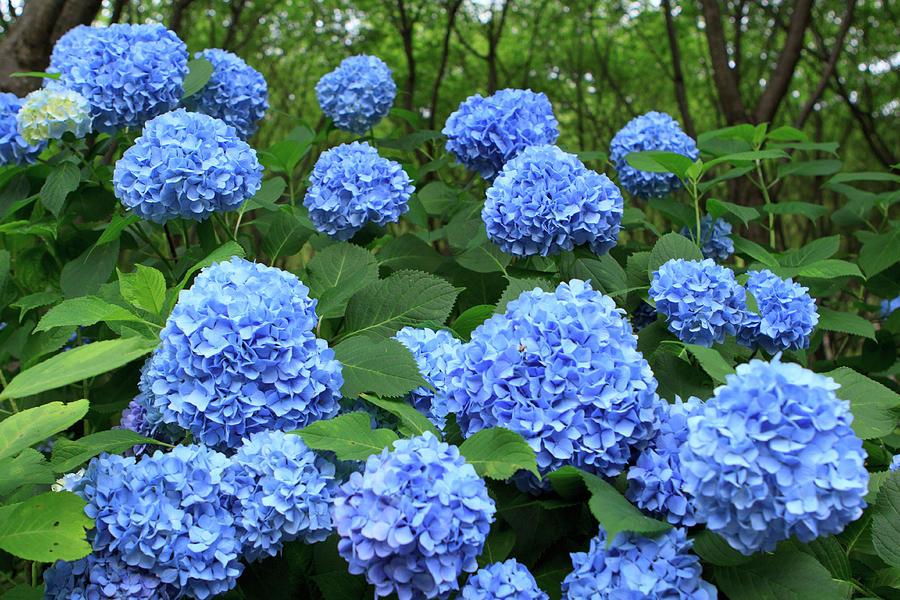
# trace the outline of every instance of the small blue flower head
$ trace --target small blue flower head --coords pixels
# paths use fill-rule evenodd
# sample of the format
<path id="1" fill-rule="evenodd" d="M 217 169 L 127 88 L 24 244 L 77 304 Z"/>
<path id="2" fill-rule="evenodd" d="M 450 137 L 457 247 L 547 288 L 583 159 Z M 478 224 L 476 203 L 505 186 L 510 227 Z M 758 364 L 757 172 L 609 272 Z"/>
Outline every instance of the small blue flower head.
<path id="1" fill-rule="evenodd" d="M 126 564 L 117 553 L 95 552 L 85 557 L 73 562 L 59 561 L 44 571 L 43 576 L 45 585 L 44 600 L 174 600 L 179 594 L 175 586 L 163 582 L 149 571 L 140 567 Z"/>
<path id="2" fill-rule="evenodd" d="M 746 288 L 756 299 L 760 314 L 748 312 L 744 323 L 738 333 L 738 341 L 749 347 L 759 346 L 771 354 L 790 349 L 795 350 L 808 348 L 810 339 L 819 319 L 816 304 L 808 293 L 808 289 L 789 279 L 783 279 L 768 270 L 750 271 Z"/>
<path id="3" fill-rule="evenodd" d="M 362 473 L 356 472 L 339 489 L 335 499 L 335 525 L 340 538 L 337 551 L 348 561 L 350 574 L 364 574 L 379 598 L 396 592 L 400 600 L 420 600 L 444 597 L 452 590 L 459 590 L 457 578 L 463 572 L 474 572 L 496 510 L 494 502 L 488 495 L 485 483 L 455 447 L 439 441 L 433 434 L 427 432 L 421 436 L 394 442 L 394 448 L 369 457 Z"/>
<path id="4" fill-rule="evenodd" d="M 898 454 L 893 456 L 889 466 L 889 470 L 891 472 L 900 470 L 900 454 Z"/>
<path id="5" fill-rule="evenodd" d="M 186 99 L 189 108 L 222 120 L 235 128 L 242 139 L 248 139 L 257 131 L 257 122 L 262 119 L 269 106 L 267 84 L 262 74 L 248 65 L 244 60 L 232 53 L 219 49 L 208 49 L 195 54 L 195 58 L 205 58 L 213 64 L 214 72 L 203 89 Z"/>
<path id="6" fill-rule="evenodd" d="M 518 256 L 557 254 L 587 243 L 595 254 L 603 254 L 617 243 L 623 208 L 623 199 L 617 187 L 606 177 L 588 169 L 575 155 L 566 153 L 554 145 L 530 146 L 506 163 L 487 191 L 487 198 L 481 215 L 489 238 L 505 252 Z"/>
<path id="7" fill-rule="evenodd" d="M 635 465 L 630 468 L 627 477 L 630 484 L 625 496 L 640 508 L 675 525 L 692 526 L 697 524 L 689 498 L 682 489 L 683 482 L 679 452 L 687 437 L 687 417 L 702 406 L 700 399 L 692 397 L 685 404 L 679 397 L 672 405 L 664 404 L 658 435 L 651 441 L 650 446 L 639 455 Z"/>
<path id="8" fill-rule="evenodd" d="M 260 189 L 262 168 L 253 149 L 237 136 L 236 130 L 222 121 L 204 114 L 179 109 L 150 120 L 144 128 L 143 133 L 116 163 L 113 180 L 115 193 L 125 207 L 144 219 L 162 224 L 172 219 L 179 218 L 203 221 L 216 212 L 235 211 Z"/>
<path id="9" fill-rule="evenodd" d="M 88 501 L 84 512 L 95 521 L 96 530 L 93 546 L 95 553 L 116 553 L 125 564 L 145 570 L 165 584 L 173 586 L 186 596 L 204 600 L 233 588 L 244 567 L 240 562 L 241 544 L 235 522 L 235 467 L 226 456 L 202 446 L 175 446 L 167 454 L 159 451 L 141 458 L 103 455 L 93 461 L 86 473 L 82 496 Z"/>
<path id="10" fill-rule="evenodd" d="M 886 319 L 896 310 L 900 307 L 900 294 L 896 298 L 890 299 L 885 299 L 881 301 L 881 306 L 880 315 L 882 319 Z"/>
<path id="11" fill-rule="evenodd" d="M 90 104 L 81 94 L 57 84 L 45 87 L 30 93 L 25 98 L 17 116 L 19 132 L 26 141 L 33 144 L 54 139 L 61 139 L 64 133 L 70 132 L 77 138 L 85 137 L 91 128 Z"/>
<path id="12" fill-rule="evenodd" d="M 409 210 L 407 203 L 414 189 L 410 178 L 399 163 L 382 157 L 367 142 L 354 142 L 335 147 L 322 153 L 316 163 L 310 176 L 310 184 L 303 202 L 316 229 L 338 240 L 348 240 L 369 222 L 382 227 L 391 222 L 397 222 L 400 216 Z"/>
<path id="13" fill-rule="evenodd" d="M 722 535 L 731 546 L 745 554 L 773 550 L 777 542 L 795 535 L 804 544 L 820 536 L 836 534 L 862 514 L 869 476 L 864 466 L 866 455 L 861 442 L 851 428 L 850 403 L 837 399 L 835 381 L 792 363 L 781 363 L 777 357 L 770 362 L 755 360 L 737 367 L 736 374 L 726 376 L 726 384 L 717 388 L 714 397 L 688 418 L 688 437 L 680 452 L 684 491 L 692 497 L 697 522 L 705 522 L 708 529 Z"/>
<path id="14" fill-rule="evenodd" d="M 275 268 L 235 258 L 203 269 L 190 288 L 182 292 L 161 334 L 162 342 L 151 359 L 147 374 L 155 405 L 167 423 L 175 423 L 192 432 L 196 440 L 216 448 L 238 448 L 245 437 L 264 429 L 291 430 L 301 428 L 314 421 L 334 417 L 339 409 L 340 388 L 343 383 L 340 365 L 325 341 L 316 338 L 313 331 L 318 321 L 314 310 L 316 301 L 309 298 L 308 289 L 293 274 Z"/>
<path id="15" fill-rule="evenodd" d="M 631 323 L 635 333 L 657 321 L 658 314 L 655 308 L 646 302 L 642 300 L 635 309 L 631 317 Z"/>
<path id="16" fill-rule="evenodd" d="M 385 62 L 374 56 L 362 54 L 343 59 L 339 67 L 323 76 L 316 85 L 316 96 L 323 113 L 332 120 L 337 128 L 359 135 L 368 131 L 380 122 L 389 112 L 396 96 L 397 87 L 392 78 L 392 72 Z"/>
<path id="17" fill-rule="evenodd" d="M 657 382 L 638 348 L 630 325 L 611 298 L 591 289 L 585 281 L 574 280 L 559 285 L 554 292 L 529 291 L 508 304 L 506 312 L 490 318 L 473 331 L 470 342 L 461 346 L 451 364 L 445 382 L 450 412 L 456 413 L 464 435 L 468 437 L 481 430 L 499 425 L 522 435 L 536 453 L 538 466 L 543 474 L 570 463 L 612 478 L 623 470 L 634 452 L 642 450 L 655 435 L 659 426 L 660 401 L 656 393 Z"/>
<path id="18" fill-rule="evenodd" d="M 410 392 L 408 400 L 414 408 L 426 415 L 439 430 L 443 431 L 448 413 L 447 399 L 444 387 L 448 363 L 462 343 L 447 330 L 433 330 L 425 328 L 404 327 L 396 334 L 395 339 L 402 343 L 412 354 L 424 379 L 433 386 L 434 390 L 422 386 Z"/>
<path id="19" fill-rule="evenodd" d="M 332 531 L 333 498 L 337 485 L 334 478 L 335 466 L 309 449 L 298 435 L 270 430 L 255 433 L 245 440 L 231 460 L 237 465 L 236 495 L 241 505 L 238 521 L 241 532 L 244 557 L 249 561 L 277 555 L 284 542 L 300 539 L 307 543 L 324 540 Z"/>
<path id="20" fill-rule="evenodd" d="M 465 100 L 449 117 L 442 132 L 448 137 L 446 149 L 454 154 L 459 162 L 468 168 L 477 171 L 487 180 L 492 180 L 507 162 L 528 146 L 554 144 L 559 136 L 558 124 L 547 96 L 543 93 L 535 93 L 530 90 L 503 89 L 486 98 L 476 94 Z"/>
<path id="21" fill-rule="evenodd" d="M 488 564 L 469 577 L 460 594 L 461 600 L 548 600 L 548 595 L 539 588 L 533 576 L 525 566 L 513 559 L 500 563 Z"/>
<path id="22" fill-rule="evenodd" d="M 720 217 L 714 220 L 709 214 L 700 219 L 700 230 L 701 252 L 705 258 L 712 259 L 719 262 L 727 260 L 734 251 L 734 242 L 729 236 L 732 232 L 732 225 Z M 696 240 L 696 226 L 689 228 L 684 226 L 679 234 L 692 240 Z"/>
<path id="23" fill-rule="evenodd" d="M 715 600 L 717 596 L 716 588 L 701 578 L 702 570 L 698 557 L 689 552 L 693 541 L 686 539 L 685 530 L 674 528 L 652 539 L 629 532 L 619 532 L 606 548 L 606 531 L 601 527 L 598 535 L 591 540 L 589 551 L 570 554 L 574 569 L 562 582 L 563 600 L 637 600 L 649 598 L 680 600 Z"/>
<path id="24" fill-rule="evenodd" d="M 23 101 L 14 94 L 0 92 L 0 166 L 29 164 L 34 163 L 39 155 L 46 147 L 46 142 L 42 141 L 36 144 L 29 143 L 19 132 L 17 116 Z"/>
<path id="25" fill-rule="evenodd" d="M 638 198 L 662 198 L 681 188 L 681 183 L 677 176 L 671 173 L 664 173 L 641 171 L 628 164 L 625 156 L 635 152 L 656 150 L 672 152 L 686 156 L 695 161 L 699 155 L 695 141 L 682 131 L 677 121 L 667 114 L 652 111 L 633 119 L 615 135 L 610 144 L 610 159 L 614 164 L 619 177 L 619 185 L 630 194 Z"/>
<path id="26" fill-rule="evenodd" d="M 656 308 L 667 320 L 669 329 L 683 342 L 709 347 L 716 343 L 722 343 L 727 335 L 736 335 L 747 317 L 746 291 L 736 282 L 733 271 L 718 265 L 711 259 L 687 261 L 683 259 L 671 259 L 662 265 L 653 273 L 649 294 L 656 304 Z"/>
<path id="27" fill-rule="evenodd" d="M 94 130 L 111 134 L 124 127 L 140 127 L 148 120 L 173 109 L 179 104 L 183 91 L 182 84 L 188 71 L 186 46 L 175 33 L 158 24 L 115 24 L 104 28 L 77 27 L 60 38 L 52 54 L 48 72 L 61 73 L 60 81 L 64 86 L 81 94 L 91 104 Z"/>

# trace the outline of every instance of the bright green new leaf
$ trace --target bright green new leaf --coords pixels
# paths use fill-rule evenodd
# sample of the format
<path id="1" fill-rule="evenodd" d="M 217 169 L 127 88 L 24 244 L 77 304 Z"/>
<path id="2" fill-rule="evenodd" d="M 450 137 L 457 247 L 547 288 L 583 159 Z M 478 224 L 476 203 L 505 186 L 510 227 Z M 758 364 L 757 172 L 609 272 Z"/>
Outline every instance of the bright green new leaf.
<path id="1" fill-rule="evenodd" d="M 308 447 L 313 449 L 333 451 L 339 460 L 364 460 L 371 454 L 379 453 L 399 438 L 393 431 L 386 429 L 371 429 L 371 416 L 363 412 L 354 412 L 326 420 L 316 421 L 302 429 L 291 432 L 300 435 Z"/>
<path id="2" fill-rule="evenodd" d="M 420 386 L 427 386 L 410 352 L 398 341 L 391 339 L 377 339 L 364 336 L 356 336 L 345 340 L 334 347 L 335 357 L 341 364 L 344 381 L 341 391 L 344 397 L 355 398 L 362 392 L 368 392 L 387 397 L 399 397 Z"/>
<path id="3" fill-rule="evenodd" d="M 123 321 L 142 322 L 141 318 L 124 308 L 93 296 L 87 296 L 65 300 L 52 308 L 43 316 L 34 330 L 36 332 L 45 331 L 55 327 L 72 326 L 89 326 L 101 321 Z"/>
<path id="4" fill-rule="evenodd" d="M 50 466 L 56 473 L 66 473 L 75 469 L 85 462 L 103 452 L 114 454 L 121 453 L 139 444 L 158 444 L 164 446 L 171 446 L 140 435 L 133 431 L 125 429 L 115 429 L 97 432 L 76 440 L 58 439 L 54 444 Z"/>
<path id="5" fill-rule="evenodd" d="M 889 434 L 896 428 L 900 414 L 900 395 L 881 384 L 847 367 L 842 367 L 823 374 L 834 379 L 842 387 L 836 391 L 838 397 L 851 403 L 851 412 L 854 417 L 852 427 L 856 434 L 863 439 L 876 439 Z"/>
<path id="6" fill-rule="evenodd" d="M 79 400 L 71 403 L 53 402 L 35 407 L 13 414 L 0 422 L 0 458 L 11 458 L 16 455 L 22 450 L 45 440 L 52 435 L 66 429 L 86 415 L 89 407 L 88 400 Z"/>
<path id="7" fill-rule="evenodd" d="M 668 233 L 661 237 L 656 243 L 650 253 L 648 264 L 648 272 L 651 279 L 654 272 L 663 264 L 672 259 L 703 260 L 702 253 L 696 244 L 688 238 L 677 233 Z"/>
<path id="8" fill-rule="evenodd" d="M 459 451 L 474 468 L 480 476 L 494 479 L 505 480 L 521 470 L 527 471 L 540 478 L 537 468 L 536 455 L 521 435 L 512 431 L 498 427 L 484 429 L 467 438 L 459 447 Z"/>
<path id="9" fill-rule="evenodd" d="M 85 556 L 91 552 L 91 547 L 86 538 L 86 529 L 93 527 L 93 521 L 84 514 L 85 501 L 71 492 L 63 491 L 45 493 L 31 498 L 21 503 L 4 507 L 0 520 L 0 548 L 23 559 L 51 563 L 58 559 L 72 561 Z"/>
<path id="10" fill-rule="evenodd" d="M 159 316 L 165 306 L 166 294 L 166 283 L 163 274 L 159 271 L 153 268 L 138 264 L 134 273 L 126 273 L 118 272 L 120 293 L 125 300 L 137 308 L 148 311 L 152 314 Z"/>

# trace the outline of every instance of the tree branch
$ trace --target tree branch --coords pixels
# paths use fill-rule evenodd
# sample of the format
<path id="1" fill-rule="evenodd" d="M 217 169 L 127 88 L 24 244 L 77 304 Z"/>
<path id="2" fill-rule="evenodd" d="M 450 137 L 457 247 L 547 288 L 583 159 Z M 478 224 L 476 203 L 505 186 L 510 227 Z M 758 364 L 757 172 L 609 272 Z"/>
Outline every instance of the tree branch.
<path id="1" fill-rule="evenodd" d="M 744 122 L 748 120 L 736 78 L 730 67 L 718 0 L 703 0 L 702 4 L 703 14 L 706 25 L 705 32 L 718 96 L 728 125 L 732 125 Z"/>
<path id="2" fill-rule="evenodd" d="M 436 125 L 436 120 L 440 87 L 445 73 L 449 55 L 450 39 L 453 32 L 453 28 L 457 13 L 462 3 L 462 0 L 450 0 L 447 7 L 448 15 L 448 20 L 443 39 L 442 52 L 438 69 L 432 91 L 429 120 L 428 123 L 429 129 L 434 129 Z"/>
<path id="3" fill-rule="evenodd" d="M 666 27 L 673 67 L 673 77 L 676 100 L 679 106 L 685 131 L 691 138 L 696 138 L 696 134 L 687 99 L 683 74 L 681 67 L 681 60 L 680 51 L 669 0 L 662 0 L 662 6 L 665 17 Z"/>

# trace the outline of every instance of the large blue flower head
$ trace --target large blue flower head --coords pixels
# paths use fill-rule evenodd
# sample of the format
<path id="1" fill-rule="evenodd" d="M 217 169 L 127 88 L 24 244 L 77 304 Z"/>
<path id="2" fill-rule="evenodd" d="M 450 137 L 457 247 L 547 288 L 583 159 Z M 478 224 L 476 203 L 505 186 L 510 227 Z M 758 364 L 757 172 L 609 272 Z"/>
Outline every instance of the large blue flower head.
<path id="1" fill-rule="evenodd" d="M 548 600 L 548 595 L 539 588 L 533 576 L 525 566 L 513 559 L 504 562 L 489 564 L 470 576 L 460 593 L 460 599 L 465 600 Z"/>
<path id="2" fill-rule="evenodd" d="M 227 457 L 204 446 L 175 446 L 167 454 L 159 451 L 141 458 L 101 455 L 86 472 L 82 495 L 88 501 L 84 512 L 95 521 L 96 530 L 93 546 L 95 552 L 117 554 L 127 565 L 145 570 L 165 584 L 173 585 L 187 596 L 203 600 L 231 589 L 244 568 L 240 562 L 241 542 L 235 520 L 235 467 Z"/>
<path id="3" fill-rule="evenodd" d="M 645 537 L 629 532 L 618 532 L 607 549 L 605 530 L 601 527 L 597 536 L 592 539 L 587 553 L 581 552 L 571 554 L 574 569 L 562 582 L 563 600 L 638 600 L 648 598 L 680 600 L 715 600 L 717 596 L 716 588 L 701 578 L 702 572 L 699 558 L 689 552 L 692 542 L 681 529 L 672 529 L 654 538 Z"/>
<path id="4" fill-rule="evenodd" d="M 756 299 L 760 314 L 748 312 L 745 321 L 738 333 L 738 340 L 749 347 L 759 346 L 771 354 L 790 349 L 808 349 L 810 338 L 819 320 L 816 304 L 808 293 L 808 289 L 789 279 L 783 279 L 768 270 L 750 271 L 746 288 Z"/>
<path id="5" fill-rule="evenodd" d="M 334 147 L 322 153 L 316 163 L 310 176 L 310 186 L 307 191 L 303 203 L 308 209 L 310 218 L 317 230 L 339 240 L 348 240 L 370 221 L 382 227 L 391 222 L 397 222 L 400 216 L 409 210 L 407 203 L 414 189 L 410 178 L 399 163 L 382 157 L 367 142 L 355 142 Z"/>
<path id="6" fill-rule="evenodd" d="M 200 91 L 187 98 L 187 104 L 190 109 L 215 117 L 234 127 L 242 139 L 248 139 L 257 131 L 257 122 L 262 119 L 269 106 L 267 84 L 264 77 L 237 55 L 221 49 L 207 49 L 195 54 L 195 58 L 204 58 L 213 64 L 214 71 L 206 85 Z"/>
<path id="7" fill-rule="evenodd" d="M 182 292 L 161 334 L 162 342 L 151 359 L 147 374 L 155 404 L 167 422 L 173 422 L 192 432 L 195 439 L 213 447 L 238 448 L 244 438 L 257 431 L 268 429 L 291 430 L 301 428 L 313 421 L 335 416 L 339 408 L 340 388 L 343 383 L 340 366 L 326 342 L 312 332 L 318 321 L 314 310 L 316 301 L 308 297 L 308 289 L 293 274 L 275 268 L 234 258 L 203 269 L 190 288 Z"/>
<path id="8" fill-rule="evenodd" d="M 880 306 L 880 315 L 882 319 L 886 319 L 896 310 L 900 307 L 900 294 L 898 296 L 892 299 L 885 299 L 881 301 Z"/>
<path id="9" fill-rule="evenodd" d="M 695 161 L 700 156 L 695 141 L 682 131 L 677 121 L 667 114 L 651 111 L 633 119 L 615 135 L 610 144 L 610 159 L 614 164 L 619 177 L 619 185 L 630 194 L 639 198 L 655 198 L 664 197 L 681 188 L 681 183 L 677 176 L 671 173 L 641 171 L 628 164 L 625 156 L 635 152 L 656 150 L 672 152 L 686 156 Z"/>
<path id="10" fill-rule="evenodd" d="M 178 589 L 171 584 L 164 583 L 151 572 L 138 566 L 127 565 L 117 553 L 95 552 L 85 557 L 73 562 L 58 561 L 43 572 L 45 588 L 43 600 L 173 600 L 179 596 Z"/>
<path id="11" fill-rule="evenodd" d="M 656 393 L 657 382 L 638 348 L 630 325 L 612 299 L 594 290 L 582 280 L 559 284 L 555 292 L 529 291 L 508 304 L 506 312 L 489 318 L 473 332 L 469 343 L 462 345 L 453 360 L 445 382 L 450 410 L 455 413 L 465 436 L 499 425 L 522 435 L 534 451 L 542 474 L 572 463 L 610 477 L 622 472 L 634 451 L 642 450 L 657 432 L 661 404 Z"/>
<path id="12" fill-rule="evenodd" d="M 442 132 L 448 137 L 446 149 L 454 154 L 459 162 L 468 168 L 477 171 L 487 180 L 492 180 L 507 162 L 528 146 L 554 144 L 559 136 L 558 123 L 553 113 L 552 106 L 544 93 L 535 93 L 530 90 L 512 89 L 503 89 L 486 98 L 478 94 L 468 97 L 449 117 Z"/>
<path id="13" fill-rule="evenodd" d="M 339 536 L 338 551 L 348 562 L 350 574 L 364 574 L 379 598 L 396 592 L 400 600 L 417 600 L 444 597 L 452 590 L 459 589 L 457 579 L 462 572 L 474 572 L 496 510 L 494 502 L 488 495 L 485 483 L 459 453 L 458 448 L 439 441 L 430 431 L 420 436 L 394 442 L 394 448 L 369 457 L 362 473 L 356 472 L 339 489 L 335 499 L 335 525 Z"/>
<path id="14" fill-rule="evenodd" d="M 448 413 L 447 399 L 444 384 L 447 374 L 448 364 L 462 343 L 447 330 L 433 330 L 425 328 L 404 327 L 396 334 L 395 339 L 402 343 L 412 354 L 424 379 L 433 386 L 434 390 L 423 386 L 411 391 L 408 397 L 415 409 L 426 415 L 439 430 L 443 431 Z"/>
<path id="15" fill-rule="evenodd" d="M 310 450 L 298 435 L 271 430 L 254 433 L 245 440 L 232 459 L 239 471 L 236 483 L 236 494 L 241 504 L 239 519 L 245 558 L 250 561 L 278 554 L 284 542 L 300 539 L 308 543 L 324 540 L 332 531 L 333 497 L 337 486 L 334 465 Z"/>
<path id="16" fill-rule="evenodd" d="M 27 163 L 34 163 L 39 155 L 46 147 L 46 141 L 35 144 L 28 143 L 18 130 L 18 121 L 17 116 L 23 101 L 14 94 L 0 92 L 0 166 L 13 165 L 21 165 Z"/>
<path id="17" fill-rule="evenodd" d="M 116 24 L 103 28 L 79 27 L 62 36 L 52 54 L 48 72 L 60 73 L 62 85 L 83 95 L 91 105 L 94 131 L 110 133 L 125 127 L 140 127 L 146 121 L 176 107 L 180 102 L 183 92 L 182 84 L 188 71 L 186 46 L 175 33 L 158 24 Z"/>
<path id="18" fill-rule="evenodd" d="M 176 218 L 203 221 L 216 212 L 235 211 L 260 189 L 262 168 L 253 149 L 238 137 L 236 130 L 222 121 L 204 114 L 179 109 L 155 118 L 147 123 L 141 135 L 116 163 L 113 180 L 115 193 L 125 207 L 140 217 L 161 224 Z"/>
<path id="19" fill-rule="evenodd" d="M 626 497 L 640 508 L 675 525 L 691 526 L 696 524 L 693 508 L 690 503 L 690 497 L 685 494 L 682 488 L 683 482 L 679 452 L 687 437 L 687 417 L 702 406 L 699 399 L 692 397 L 685 403 L 678 397 L 673 405 L 664 404 L 659 432 L 649 445 L 638 457 L 635 465 L 628 470 L 627 478 L 629 483 Z"/>
<path id="20" fill-rule="evenodd" d="M 721 218 L 713 219 L 709 214 L 700 218 L 700 233 L 701 251 L 704 257 L 718 261 L 725 261 L 734 251 L 734 242 L 729 236 L 732 232 L 732 225 L 728 222 Z M 690 228 L 686 226 L 681 229 L 680 234 L 693 240 L 697 239 L 696 226 Z"/>
<path id="21" fill-rule="evenodd" d="M 662 265 L 653 273 L 649 294 L 656 304 L 657 311 L 666 318 L 669 330 L 684 342 L 710 347 L 715 343 L 722 343 L 727 335 L 736 335 L 748 316 L 745 290 L 737 282 L 731 270 L 716 264 L 712 259 L 697 260 L 671 259 Z"/>
<path id="22" fill-rule="evenodd" d="M 77 138 L 84 137 L 91 129 L 90 105 L 82 95 L 55 83 L 27 94 L 17 115 L 19 132 L 28 143 L 35 144 L 53 139 L 60 139 L 65 132 L 70 132 Z"/>
<path id="23" fill-rule="evenodd" d="M 356 134 L 363 134 L 371 129 L 387 116 L 394 102 L 397 88 L 392 78 L 392 72 L 385 62 L 374 56 L 362 54 L 343 59 L 339 67 L 323 76 L 316 85 L 316 96 L 323 113 L 332 120 L 337 128 Z"/>
<path id="24" fill-rule="evenodd" d="M 745 554 L 773 550 L 777 542 L 795 535 L 802 543 L 839 532 L 862 514 L 869 476 L 864 466 L 866 455 L 861 442 L 851 428 L 852 416 L 847 402 L 838 399 L 834 392 L 839 386 L 833 380 L 792 363 L 781 363 L 777 358 L 768 363 L 757 359 L 737 367 L 735 375 L 726 376 L 727 384 L 716 388 L 714 397 L 688 418 L 689 433 L 680 453 L 684 491 L 692 497 L 696 519 L 724 537 L 730 545 Z"/>
<path id="25" fill-rule="evenodd" d="M 489 238 L 505 252 L 518 256 L 557 254 L 587 243 L 595 254 L 602 254 L 617 243 L 623 208 L 623 199 L 617 187 L 605 176 L 590 170 L 574 155 L 566 153 L 553 145 L 529 146 L 506 163 L 488 190 L 482 216 Z"/>

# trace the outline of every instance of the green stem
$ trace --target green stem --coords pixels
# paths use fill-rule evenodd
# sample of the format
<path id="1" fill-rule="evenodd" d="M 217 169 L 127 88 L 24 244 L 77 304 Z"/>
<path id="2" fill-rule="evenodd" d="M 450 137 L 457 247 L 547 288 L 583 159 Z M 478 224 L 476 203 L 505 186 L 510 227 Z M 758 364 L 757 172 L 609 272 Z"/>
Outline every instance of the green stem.
<path id="1" fill-rule="evenodd" d="M 166 266 L 171 276 L 174 278 L 174 270 L 172 265 L 168 258 L 160 251 L 145 232 L 138 225 L 134 225 L 129 228 L 139 236 L 154 252 Z"/>
<path id="2" fill-rule="evenodd" d="M 768 191 L 768 187 L 766 184 L 764 175 L 762 169 L 760 159 L 755 160 L 757 176 L 759 180 L 759 188 L 763 195 L 765 203 L 768 206 L 772 204 Z M 769 212 L 768 216 L 769 244 L 772 249 L 775 249 L 774 213 Z"/>
<path id="3" fill-rule="evenodd" d="M 228 227 L 221 215 L 217 213 L 213 213 L 213 217 L 216 221 L 222 228 L 232 241 L 236 241 L 236 234 L 232 234 L 232 230 Z M 218 235 L 217 240 L 218 242 Z"/>

